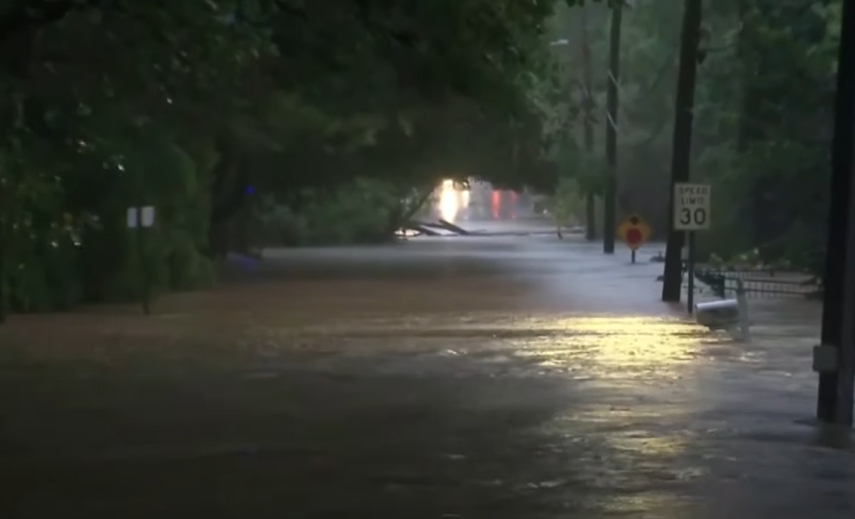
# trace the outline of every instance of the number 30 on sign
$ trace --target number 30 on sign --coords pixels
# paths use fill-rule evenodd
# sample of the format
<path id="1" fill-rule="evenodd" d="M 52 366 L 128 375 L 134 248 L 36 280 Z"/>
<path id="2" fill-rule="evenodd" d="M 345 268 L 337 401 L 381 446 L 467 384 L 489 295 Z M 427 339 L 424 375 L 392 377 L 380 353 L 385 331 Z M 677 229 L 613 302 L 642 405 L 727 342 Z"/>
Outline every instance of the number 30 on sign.
<path id="1" fill-rule="evenodd" d="M 705 230 L 710 228 L 710 206 L 711 190 L 709 185 L 679 183 L 675 185 L 674 200 L 674 229 L 680 231 L 688 231 Z"/>

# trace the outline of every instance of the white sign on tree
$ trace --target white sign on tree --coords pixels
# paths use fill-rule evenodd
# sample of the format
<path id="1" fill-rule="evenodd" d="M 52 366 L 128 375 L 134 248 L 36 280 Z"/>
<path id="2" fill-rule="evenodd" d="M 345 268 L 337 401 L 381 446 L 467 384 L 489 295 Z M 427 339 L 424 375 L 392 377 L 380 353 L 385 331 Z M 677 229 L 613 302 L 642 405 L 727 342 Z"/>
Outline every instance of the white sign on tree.
<path id="1" fill-rule="evenodd" d="M 706 230 L 710 228 L 711 189 L 709 185 L 698 184 L 677 183 L 675 187 L 674 198 L 674 230 L 683 231 L 689 231 Z"/>
<path id="2" fill-rule="evenodd" d="M 130 207 L 127 211 L 127 224 L 128 228 L 148 228 L 153 226 L 155 221 L 155 208 L 152 206 L 146 206 L 142 207 Z"/>

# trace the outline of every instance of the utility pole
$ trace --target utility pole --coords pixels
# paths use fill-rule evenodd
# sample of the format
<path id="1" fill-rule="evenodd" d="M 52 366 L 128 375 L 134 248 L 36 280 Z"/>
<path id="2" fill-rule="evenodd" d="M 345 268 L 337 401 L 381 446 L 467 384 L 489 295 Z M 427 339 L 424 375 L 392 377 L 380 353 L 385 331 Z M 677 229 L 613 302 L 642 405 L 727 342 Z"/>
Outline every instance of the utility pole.
<path id="1" fill-rule="evenodd" d="M 584 3 L 580 7 L 580 18 L 581 50 L 583 74 L 583 140 L 585 152 L 588 157 L 593 156 L 594 144 L 594 115 L 595 103 L 592 92 L 591 49 L 588 34 L 587 7 Z M 586 240 L 591 241 L 596 240 L 596 193 L 590 188 L 586 194 Z"/>
<path id="2" fill-rule="evenodd" d="M 669 229 L 665 260 L 662 300 L 668 302 L 679 302 L 681 298 L 682 284 L 682 251 L 684 244 L 684 233 L 673 229 L 674 197 L 675 184 L 687 182 L 690 176 L 694 102 L 702 18 L 702 0 L 685 0 L 684 14 L 682 26 L 680 57 L 676 99 L 675 119 L 672 149 L 671 180 L 669 187 Z"/>
<path id="3" fill-rule="evenodd" d="M 617 141 L 619 94 L 621 30 L 624 0 L 611 0 L 611 9 L 610 44 L 607 101 L 606 148 L 607 169 L 604 205 L 604 232 L 603 251 L 607 254 L 613 254 L 615 249 L 617 185 Z"/>
<path id="4" fill-rule="evenodd" d="M 843 4 L 841 36 L 838 61 L 837 93 L 835 104 L 834 135 L 832 149 L 832 166 L 829 219 L 827 241 L 821 345 L 814 350 L 814 367 L 819 373 L 817 417 L 820 421 L 848 426 L 853 426 L 853 393 L 855 389 L 855 171 L 853 167 L 853 143 L 855 139 L 855 0 L 845 0 Z"/>

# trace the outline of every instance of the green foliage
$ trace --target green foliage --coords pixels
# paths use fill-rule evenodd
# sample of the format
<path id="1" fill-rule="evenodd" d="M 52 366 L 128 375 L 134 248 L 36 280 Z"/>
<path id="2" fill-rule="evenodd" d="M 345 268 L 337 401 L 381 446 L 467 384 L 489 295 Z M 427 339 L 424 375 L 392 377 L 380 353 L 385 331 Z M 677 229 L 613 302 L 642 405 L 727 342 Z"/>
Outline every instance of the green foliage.
<path id="1" fill-rule="evenodd" d="M 547 189 L 556 183 L 557 171 L 547 152 L 566 127 L 573 102 L 553 110 L 562 91 L 556 87 L 545 37 L 555 0 L 423 0 L 408 2 L 345 0 L 334 2 L 287 0 L 189 0 L 185 1 L 17 0 L 0 9 L 0 236 L 0 310 L 7 302 L 20 311 L 60 310 L 81 301 L 129 300 L 138 297 L 144 271 L 158 290 L 202 288 L 215 282 L 214 260 L 231 248 L 244 248 L 251 239 L 245 215 L 261 213 L 274 220 L 290 219 L 291 244 L 386 240 L 432 185 L 443 178 L 477 176 L 508 186 L 534 185 Z M 124 226 L 128 206 L 155 205 L 158 215 L 156 228 L 145 230 L 140 256 L 136 235 Z M 291 214 L 269 215 L 259 201 L 275 200 Z"/>
<path id="2" fill-rule="evenodd" d="M 839 24 L 839 6 L 836 2 L 804 0 L 785 4 L 759 0 L 738 5 L 721 7 L 708 13 L 715 29 L 707 46 L 717 49 L 703 69 L 708 81 L 700 84 L 698 125 L 704 140 L 710 143 L 698 165 L 699 173 L 713 182 L 716 189 L 729 199 L 730 212 L 716 216 L 721 222 L 712 238 L 720 242 L 718 250 L 726 254 L 756 248 L 763 263 L 771 264 L 783 261 L 816 272 L 823 247 L 828 183 L 831 118 Z M 726 29 L 728 21 L 732 28 L 741 22 L 742 30 Z"/>
<path id="3" fill-rule="evenodd" d="M 562 227 L 575 222 L 579 221 L 582 213 L 583 192 L 574 180 L 565 177 L 561 179 L 554 193 L 551 198 L 550 211 L 556 227 Z"/>
<path id="4" fill-rule="evenodd" d="M 801 0 L 785 2 L 770 0 L 725 0 L 705 3 L 695 108 L 692 178 L 713 184 L 713 229 L 700 237 L 700 248 L 728 259 L 756 250 L 759 261 L 766 264 L 785 263 L 817 272 L 825 235 L 830 138 L 841 5 L 839 0 Z M 618 188 L 619 212 L 640 212 L 658 232 L 668 227 L 668 182 L 674 115 L 674 104 L 683 0 L 658 0 L 654 2 L 634 2 L 624 15 L 622 58 Z M 559 10 L 552 29 L 555 38 L 567 38 L 571 44 L 556 51 L 564 61 L 565 82 L 578 100 L 582 75 L 578 33 L 582 2 L 570 0 Z M 601 107 L 606 86 L 605 71 L 608 47 L 607 10 L 603 2 L 586 2 L 595 74 L 594 97 Z M 595 179 L 600 172 L 590 166 L 582 166 L 578 156 L 565 153 L 561 162 L 582 185 L 589 170 Z M 606 130 L 600 116 L 596 117 L 597 135 Z M 600 140 L 593 155 L 602 156 Z"/>
<path id="5" fill-rule="evenodd" d="M 428 199 L 427 194 L 431 191 L 401 189 L 386 181 L 366 178 L 356 178 L 352 182 L 336 187 L 333 191 L 303 190 L 298 204 L 284 205 L 268 199 L 261 216 L 262 233 L 267 246 L 315 246 L 337 244 L 378 243 L 387 241 L 393 238 L 392 232 L 399 228 L 420 209 L 421 203 Z"/>

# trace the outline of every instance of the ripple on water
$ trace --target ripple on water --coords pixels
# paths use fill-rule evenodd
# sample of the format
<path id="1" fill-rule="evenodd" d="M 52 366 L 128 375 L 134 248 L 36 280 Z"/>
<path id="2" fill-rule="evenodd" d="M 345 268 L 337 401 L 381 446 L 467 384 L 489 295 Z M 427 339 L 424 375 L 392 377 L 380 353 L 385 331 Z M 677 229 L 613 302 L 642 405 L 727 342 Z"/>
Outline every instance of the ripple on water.
<path id="1" fill-rule="evenodd" d="M 625 379 L 632 378 L 655 378 L 660 381 L 679 379 L 685 374 L 685 366 L 697 362 L 699 353 L 705 346 L 698 340 L 706 335 L 703 328 L 678 320 L 623 316 L 573 316 L 553 320 L 549 326 L 541 319 L 537 324 L 547 329 L 556 329 L 571 332 L 560 335 L 543 335 L 520 342 L 516 355 L 523 357 L 533 357 L 543 365 L 564 372 L 581 372 L 603 378 Z"/>

